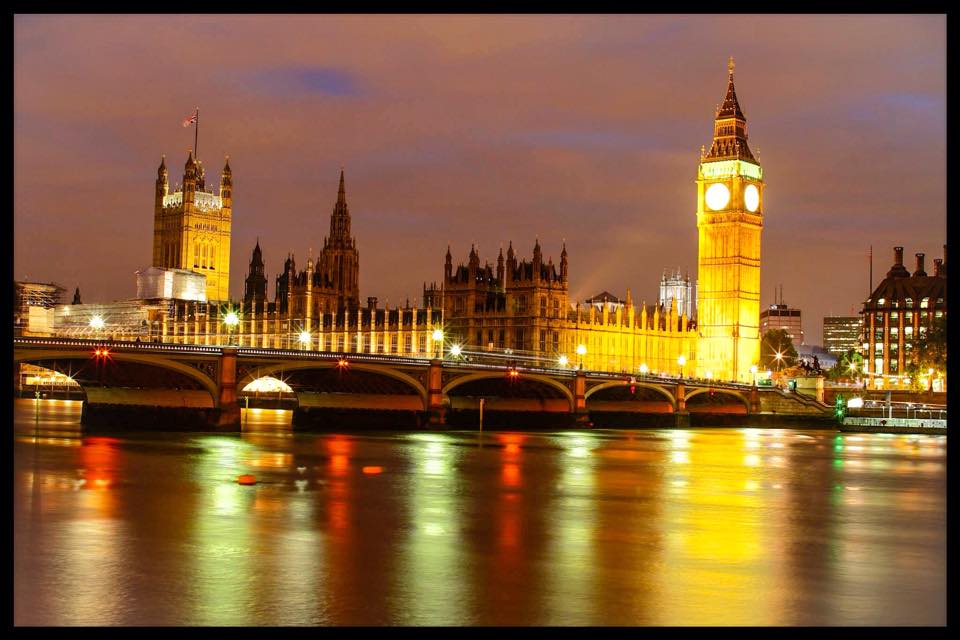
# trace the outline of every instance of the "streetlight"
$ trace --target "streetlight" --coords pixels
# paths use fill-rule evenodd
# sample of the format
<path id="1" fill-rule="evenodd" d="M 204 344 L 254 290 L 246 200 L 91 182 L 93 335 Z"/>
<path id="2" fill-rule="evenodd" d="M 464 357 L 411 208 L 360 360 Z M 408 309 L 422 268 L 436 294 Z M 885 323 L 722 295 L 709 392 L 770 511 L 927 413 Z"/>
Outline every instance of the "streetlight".
<path id="1" fill-rule="evenodd" d="M 459 358 L 462 353 L 462 347 L 458 344 L 453 344 L 450 349 L 450 355 L 455 358 Z"/>
<path id="2" fill-rule="evenodd" d="M 564 367 L 568 366 L 568 358 L 565 354 L 561 354 L 558 359 L 558 362 L 559 366 Z"/>
<path id="3" fill-rule="evenodd" d="M 98 332 L 104 329 L 105 325 L 105 322 L 102 316 L 96 315 L 90 319 L 89 324 L 90 328 Z"/>
<path id="4" fill-rule="evenodd" d="M 240 320 L 238 314 L 234 311 L 230 310 L 226 315 L 223 321 L 228 329 L 228 345 L 233 344 L 232 337 L 234 331 L 239 324 Z"/>
<path id="5" fill-rule="evenodd" d="M 642 363 L 639 368 L 639 371 L 641 375 L 645 375 L 648 373 L 649 369 L 647 364 L 646 363 Z"/>
<path id="6" fill-rule="evenodd" d="M 437 358 L 442 358 L 442 350 L 444 335 L 442 329 L 436 328 L 432 333 L 432 338 L 434 345 L 437 345 Z"/>
<path id="7" fill-rule="evenodd" d="M 758 368 L 756 364 L 750 366 L 750 371 L 753 376 L 753 385 L 756 386 L 757 384 L 757 376 Z"/>
<path id="8" fill-rule="evenodd" d="M 311 339 L 311 335 L 309 331 L 304 330 L 299 333 L 299 341 L 303 348 L 309 350 Z"/>
<path id="9" fill-rule="evenodd" d="M 683 376 L 683 368 L 686 363 L 686 359 L 684 355 L 681 354 L 678 358 L 677 361 L 680 368 L 680 377 L 682 380 Z"/>
<path id="10" fill-rule="evenodd" d="M 705 374 L 705 376 L 707 380 L 711 380 L 713 376 L 713 373 L 709 371 L 708 370 Z"/>
<path id="11" fill-rule="evenodd" d="M 583 370 L 583 357 L 587 352 L 587 347 L 582 343 L 577 346 L 576 351 L 580 358 L 580 362 L 579 369 Z"/>

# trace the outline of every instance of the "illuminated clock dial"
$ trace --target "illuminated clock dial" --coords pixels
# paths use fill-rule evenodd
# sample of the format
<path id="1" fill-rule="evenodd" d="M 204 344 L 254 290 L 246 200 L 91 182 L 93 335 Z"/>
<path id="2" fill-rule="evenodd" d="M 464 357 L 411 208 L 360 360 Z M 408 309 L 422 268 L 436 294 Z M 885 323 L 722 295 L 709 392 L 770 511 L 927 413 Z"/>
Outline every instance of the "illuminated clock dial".
<path id="1" fill-rule="evenodd" d="M 709 208 L 713 210 L 719 210 L 725 207 L 728 203 L 730 199 L 730 192 L 726 185 L 722 183 L 715 183 L 708 188 L 705 194 L 706 203 Z"/>
<path id="2" fill-rule="evenodd" d="M 759 206 L 760 200 L 759 191 L 755 184 L 749 184 L 744 191 L 744 201 L 747 209 L 751 212 L 756 212 Z"/>

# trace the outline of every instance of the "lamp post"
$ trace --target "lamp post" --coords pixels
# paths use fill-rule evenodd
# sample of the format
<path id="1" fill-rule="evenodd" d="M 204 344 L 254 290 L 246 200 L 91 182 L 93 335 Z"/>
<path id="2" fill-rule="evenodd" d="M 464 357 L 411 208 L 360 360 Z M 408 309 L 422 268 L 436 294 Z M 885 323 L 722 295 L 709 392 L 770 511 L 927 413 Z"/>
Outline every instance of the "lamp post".
<path id="1" fill-rule="evenodd" d="M 240 320 L 238 315 L 235 311 L 231 310 L 226 315 L 223 321 L 228 330 L 228 346 L 233 344 L 233 334 L 239 324 Z"/>
<path id="2" fill-rule="evenodd" d="M 437 349 L 437 358 L 442 360 L 442 353 L 444 334 L 441 328 L 436 328 L 432 333 L 432 337 L 433 343 Z"/>
<path id="3" fill-rule="evenodd" d="M 102 316 L 96 315 L 90 319 L 89 323 L 89 327 L 96 332 L 96 337 L 100 339 L 101 333 L 105 326 L 105 322 Z"/>
<path id="4" fill-rule="evenodd" d="M 680 369 L 680 379 L 683 379 L 683 368 L 686 363 L 686 359 L 684 355 L 681 354 L 678 358 L 677 361 L 678 364 Z"/>
<path id="5" fill-rule="evenodd" d="M 756 364 L 750 366 L 750 371 L 753 377 L 753 386 L 757 386 L 757 376 L 758 368 Z"/>
<path id="6" fill-rule="evenodd" d="M 451 357 L 458 359 L 462 353 L 462 346 L 458 344 L 453 344 L 450 349 L 450 353 Z"/>
<path id="7" fill-rule="evenodd" d="M 579 369 L 582 370 L 583 368 L 583 356 L 587 353 L 587 349 L 585 345 L 581 343 L 577 346 L 576 351 L 580 358 Z"/>
<path id="8" fill-rule="evenodd" d="M 302 349 L 306 350 L 310 350 L 311 337 L 310 332 L 304 330 L 299 333 L 299 340 Z"/>
<path id="9" fill-rule="evenodd" d="M 558 363 L 560 367 L 565 367 L 567 366 L 569 361 L 567 356 L 565 354 L 561 354 L 558 358 Z"/>

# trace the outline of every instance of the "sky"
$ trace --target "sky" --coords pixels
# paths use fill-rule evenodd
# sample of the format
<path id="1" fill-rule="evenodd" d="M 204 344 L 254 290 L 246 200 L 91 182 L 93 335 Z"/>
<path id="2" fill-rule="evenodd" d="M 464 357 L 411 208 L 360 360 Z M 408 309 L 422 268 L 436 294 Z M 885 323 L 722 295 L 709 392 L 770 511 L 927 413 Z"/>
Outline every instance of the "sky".
<path id="1" fill-rule="evenodd" d="M 161 154 L 166 154 L 172 185 L 180 181 L 194 132 L 180 123 L 200 107 L 199 154 L 214 186 L 227 153 L 233 173 L 231 295 L 240 299 L 253 245 L 259 237 L 273 300 L 274 278 L 291 250 L 302 268 L 311 249 L 316 257 L 327 233 L 342 165 L 360 260 L 360 294 L 394 305 L 421 299 L 423 282 L 440 281 L 448 244 L 456 262 L 466 262 L 472 243 L 491 264 L 511 240 L 520 258 L 530 260 L 535 239 L 556 264 L 564 241 L 569 253 L 571 302 L 605 290 L 653 304 L 665 267 L 697 273 L 696 178 L 700 147 L 711 142 L 714 113 L 726 90 L 728 56 L 736 57 L 735 88 L 747 121 L 750 144 L 765 172 L 761 307 L 771 304 L 781 284 L 785 303 L 802 310 L 807 343 L 819 344 L 822 316 L 857 313 L 869 292 L 868 250 L 873 245 L 875 287 L 893 262 L 893 245 L 903 245 L 911 271 L 916 252 L 925 252 L 928 272 L 946 240 L 946 16 L 637 15 L 411 16 L 15 15 L 14 24 L 14 279 L 57 282 L 72 291 L 79 285 L 84 302 L 104 302 L 136 296 L 135 271 L 151 263 L 154 185 Z"/>

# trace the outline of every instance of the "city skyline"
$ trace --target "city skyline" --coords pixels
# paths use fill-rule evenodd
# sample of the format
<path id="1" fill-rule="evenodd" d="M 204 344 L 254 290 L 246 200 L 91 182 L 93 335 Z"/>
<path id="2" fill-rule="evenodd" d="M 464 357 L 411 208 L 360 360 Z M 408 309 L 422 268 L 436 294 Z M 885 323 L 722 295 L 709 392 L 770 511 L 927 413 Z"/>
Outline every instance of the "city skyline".
<path id="1" fill-rule="evenodd" d="M 529 255 L 536 237 L 556 264 L 564 238 L 571 258 L 571 302 L 605 290 L 654 303 L 662 268 L 679 266 L 696 274 L 695 178 L 700 146 L 709 143 L 713 108 L 723 97 L 727 56 L 737 58 L 737 90 L 768 182 L 760 308 L 772 304 L 775 287 L 783 283 L 787 302 L 804 310 L 806 335 L 819 336 L 822 316 L 843 314 L 867 296 L 867 249 L 873 244 L 875 286 L 891 265 L 894 244 L 938 258 L 945 240 L 945 19 L 941 16 L 685 16 L 285 17 L 17 16 L 15 22 L 15 277 L 57 281 L 71 291 L 79 284 L 85 302 L 134 297 L 134 270 L 150 265 L 151 187 L 162 153 L 177 180 L 194 134 L 179 124 L 198 104 L 201 112 L 200 157 L 215 172 L 229 153 L 235 183 L 230 292 L 239 299 L 250 254 L 258 235 L 271 281 L 290 249 L 301 259 L 321 248 L 342 164 L 359 248 L 365 257 L 359 292 L 396 305 L 419 297 L 422 282 L 439 280 L 447 243 L 458 263 L 476 242 L 482 263 L 510 241 L 521 256 Z M 825 45 L 798 51 L 782 43 L 815 33 Z M 181 63 L 182 82 L 162 73 L 164 57 Z M 269 57 L 256 47 L 271 34 L 284 39 Z M 650 55 L 666 45 L 672 57 Z M 375 45 L 346 47 L 351 38 Z M 69 55 L 71 74 L 57 62 Z"/>

